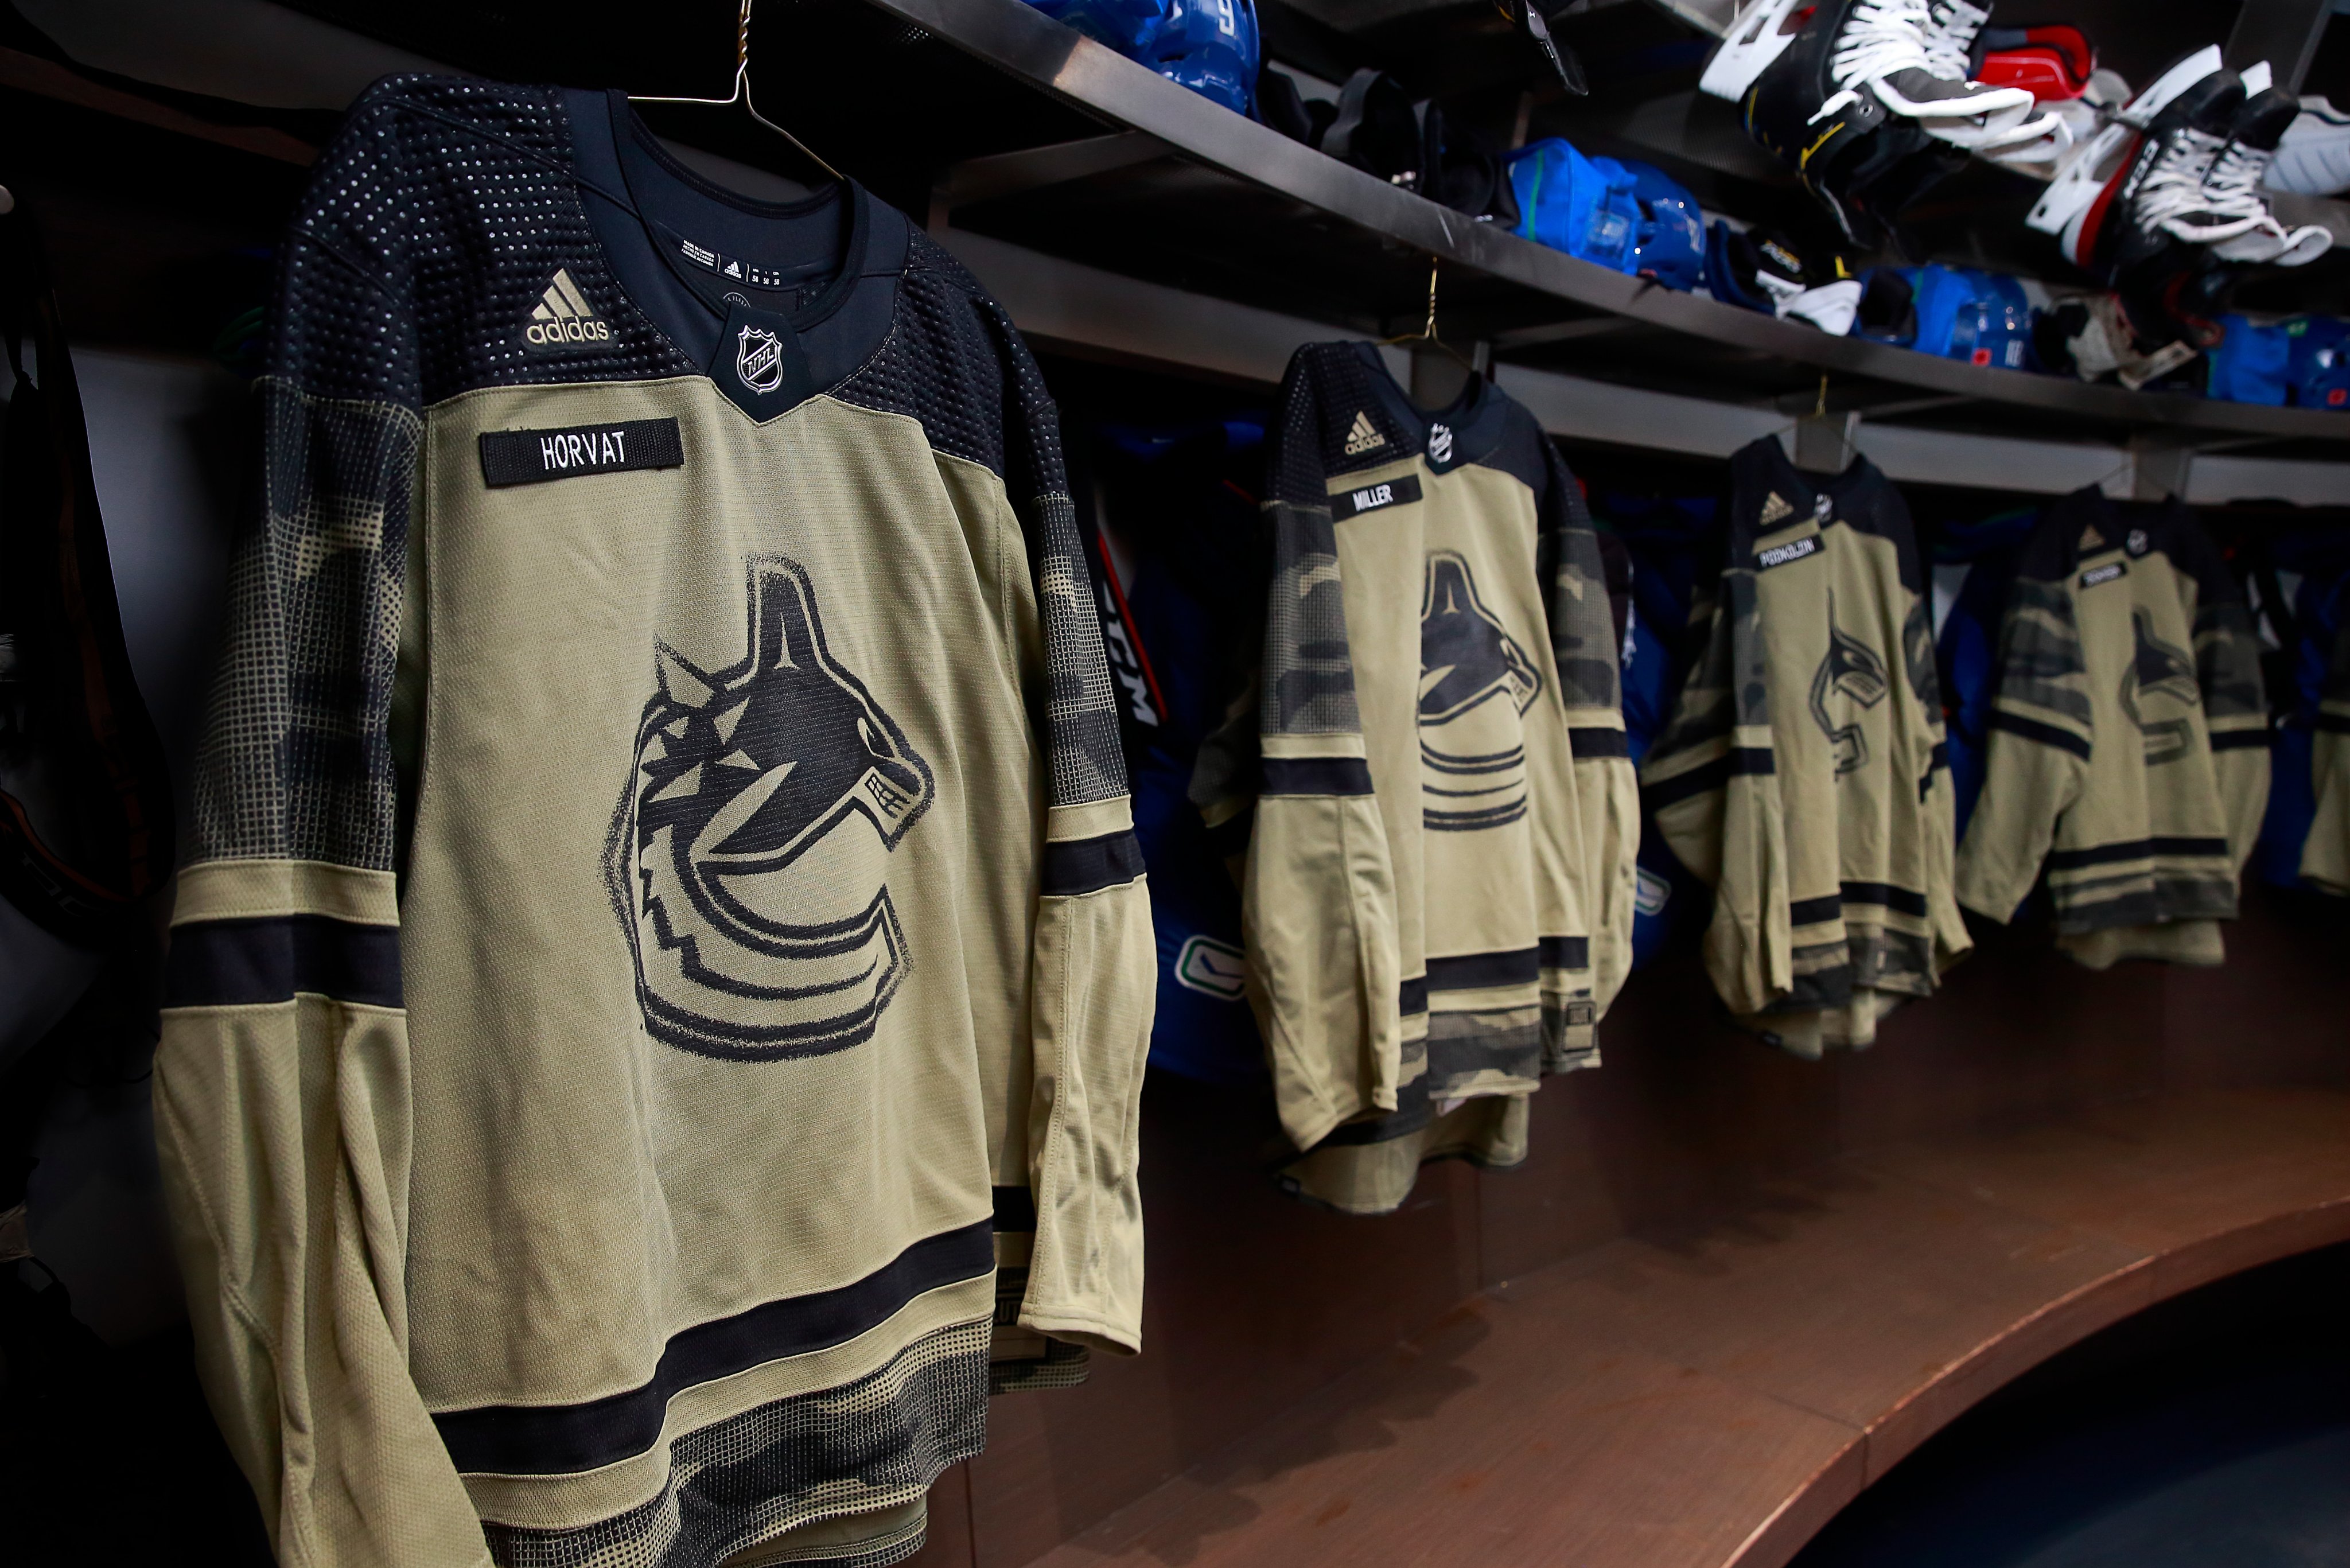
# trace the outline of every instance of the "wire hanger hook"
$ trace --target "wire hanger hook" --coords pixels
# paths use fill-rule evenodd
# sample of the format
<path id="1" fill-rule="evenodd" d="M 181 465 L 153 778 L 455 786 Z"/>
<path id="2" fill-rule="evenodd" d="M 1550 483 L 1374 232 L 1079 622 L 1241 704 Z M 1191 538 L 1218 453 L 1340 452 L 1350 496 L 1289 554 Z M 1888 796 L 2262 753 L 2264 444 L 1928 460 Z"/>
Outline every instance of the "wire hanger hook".
<path id="1" fill-rule="evenodd" d="M 778 134 L 835 181 L 846 182 L 846 177 L 784 127 L 758 111 L 748 87 L 749 36 L 754 0 L 742 0 L 736 32 L 735 68 L 732 93 L 724 99 L 660 95 L 628 95 L 630 102 L 666 103 L 730 107 L 739 103 L 755 122 Z"/>

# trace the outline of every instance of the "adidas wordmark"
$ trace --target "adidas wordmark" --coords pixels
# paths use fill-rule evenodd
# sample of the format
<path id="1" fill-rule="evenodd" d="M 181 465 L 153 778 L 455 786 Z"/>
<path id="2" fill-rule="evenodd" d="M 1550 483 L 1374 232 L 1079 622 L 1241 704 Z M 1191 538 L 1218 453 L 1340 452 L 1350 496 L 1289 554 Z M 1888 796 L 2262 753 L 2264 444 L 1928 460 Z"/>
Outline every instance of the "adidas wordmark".
<path id="1" fill-rule="evenodd" d="M 525 329 L 525 339 L 532 347 L 556 348 L 570 344 L 609 342 L 611 336 L 609 325 L 596 315 L 567 270 L 558 268 Z"/>

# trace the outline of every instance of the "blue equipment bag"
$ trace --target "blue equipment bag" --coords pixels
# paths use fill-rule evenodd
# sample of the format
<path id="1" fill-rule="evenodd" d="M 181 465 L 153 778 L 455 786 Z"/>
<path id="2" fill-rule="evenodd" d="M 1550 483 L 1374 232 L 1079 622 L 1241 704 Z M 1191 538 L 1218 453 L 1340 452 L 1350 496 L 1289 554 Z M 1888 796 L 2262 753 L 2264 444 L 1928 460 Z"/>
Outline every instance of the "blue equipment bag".
<path id="1" fill-rule="evenodd" d="M 1912 346 L 1919 351 L 1981 365 L 2017 369 L 2028 368 L 2031 341 L 2031 313 L 2028 300 L 2017 280 L 1973 269 L 1929 265 L 1910 271 L 1918 328 Z"/>
<path id="2" fill-rule="evenodd" d="M 2258 326 L 2239 314 L 2228 314 L 2219 318 L 2224 332 L 2220 342 L 2207 352 L 2208 369 L 2207 395 L 2214 400 L 2279 407 L 2286 402 L 2293 338 L 2282 326 Z"/>
<path id="3" fill-rule="evenodd" d="M 1260 61 L 1259 28 L 1252 0 L 1163 0 L 1167 18 L 1158 32 L 1149 58 L 1161 75 L 1244 116 L 1251 112 Z"/>
<path id="4" fill-rule="evenodd" d="M 1642 219 L 1634 174 L 1614 160 L 1589 158 L 1563 140 L 1553 137 L 1532 144 L 1511 156 L 1509 175 L 1520 213 L 1520 235 L 1615 271 L 1629 271 Z"/>
<path id="5" fill-rule="evenodd" d="M 1633 176 L 1635 201 L 1642 214 L 1627 271 L 1651 277 L 1676 290 L 1694 290 L 1703 284 L 1706 244 L 1703 216 L 1696 197 L 1661 170 L 1646 162 L 1626 161 L 1618 165 Z"/>
<path id="6" fill-rule="evenodd" d="M 2350 322 L 2322 317 L 2306 317 L 2282 324 L 2291 342 L 2288 373 L 2296 406 L 2350 410 Z"/>

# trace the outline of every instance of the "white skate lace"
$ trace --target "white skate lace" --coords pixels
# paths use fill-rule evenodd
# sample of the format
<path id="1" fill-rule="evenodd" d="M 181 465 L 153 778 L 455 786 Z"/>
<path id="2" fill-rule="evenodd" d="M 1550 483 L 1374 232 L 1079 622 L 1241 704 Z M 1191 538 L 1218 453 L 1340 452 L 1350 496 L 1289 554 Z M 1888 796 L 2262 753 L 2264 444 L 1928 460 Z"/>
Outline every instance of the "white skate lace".
<path id="1" fill-rule="evenodd" d="M 1864 0 L 1851 11 L 1830 61 L 1830 74 L 1841 90 L 1831 96 L 1809 119 L 1813 124 L 1858 100 L 1857 84 L 1875 81 L 1903 69 L 1930 69 L 1927 40 L 1933 21 L 1927 0 Z"/>
<path id="2" fill-rule="evenodd" d="M 1960 0 L 1933 0 L 1924 42 L 1927 71 L 1939 79 L 1961 81 L 1969 78 L 1973 44 L 1988 20 L 1989 11 Z"/>
<path id="3" fill-rule="evenodd" d="M 2203 205 L 2212 213 L 2232 217 L 2268 217 L 2270 209 L 2259 192 L 2275 151 L 2251 148 L 2240 141 L 2230 141 L 2212 164 L 2202 182 Z"/>
<path id="4" fill-rule="evenodd" d="M 2187 127 L 2175 132 L 2137 191 L 2133 202 L 2134 215 L 2144 226 L 2160 225 L 2176 237 L 2191 242 L 2206 242 L 2242 232 L 2265 213 L 2265 206 L 2250 214 L 2217 207 L 2204 183 L 2225 146 L 2218 137 Z M 2200 224 L 2185 220 L 2204 219 Z"/>

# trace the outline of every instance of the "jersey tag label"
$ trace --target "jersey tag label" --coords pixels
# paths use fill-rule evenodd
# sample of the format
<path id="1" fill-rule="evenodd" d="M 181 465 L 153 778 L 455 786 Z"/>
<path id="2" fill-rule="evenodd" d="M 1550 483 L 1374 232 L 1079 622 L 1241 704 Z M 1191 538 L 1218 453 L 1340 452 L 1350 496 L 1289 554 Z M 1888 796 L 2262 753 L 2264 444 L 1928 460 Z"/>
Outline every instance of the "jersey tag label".
<path id="1" fill-rule="evenodd" d="M 1757 553 L 1755 569 L 1759 572 L 1792 563 L 1816 554 L 1821 548 L 1820 535 L 1811 535 L 1762 550 Z"/>
<path id="2" fill-rule="evenodd" d="M 1404 474 L 1392 479 L 1357 487 L 1331 498 L 1334 521 L 1341 521 L 1395 505 L 1417 503 L 1422 499 L 1421 486 L 1417 475 Z"/>
<path id="3" fill-rule="evenodd" d="M 2086 570 L 2081 574 L 2078 586 L 2083 590 L 2122 577 L 2126 572 L 2126 564 L 2118 560 Z"/>
<path id="4" fill-rule="evenodd" d="M 612 472 L 682 467 L 683 458 L 679 423 L 675 417 L 553 429 L 527 429 L 484 432 L 480 438 L 480 461 L 486 486 L 497 488 Z"/>

